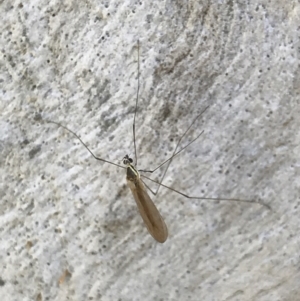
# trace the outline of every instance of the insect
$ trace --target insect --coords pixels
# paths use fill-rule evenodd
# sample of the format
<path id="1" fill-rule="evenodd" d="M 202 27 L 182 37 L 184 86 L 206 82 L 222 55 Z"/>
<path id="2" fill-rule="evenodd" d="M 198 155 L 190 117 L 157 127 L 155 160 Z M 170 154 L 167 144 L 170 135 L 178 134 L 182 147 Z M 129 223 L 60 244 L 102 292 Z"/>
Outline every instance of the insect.
<path id="1" fill-rule="evenodd" d="M 139 94 L 140 81 L 139 80 L 140 67 L 139 54 L 139 41 L 138 43 L 138 78 L 137 89 L 133 122 L 133 138 L 134 146 L 135 162 L 133 165 L 133 159 L 127 155 L 123 159 L 123 163 L 126 167 L 122 165 L 106 160 L 96 156 L 76 133 L 60 123 L 53 121 L 44 119 L 44 122 L 53 123 L 63 128 L 75 136 L 96 160 L 116 166 L 121 168 L 126 169 L 126 176 L 127 184 L 132 193 L 141 216 L 146 226 L 148 231 L 155 240 L 163 244 L 167 240 L 168 234 L 168 229 L 161 215 L 149 195 L 146 188 L 147 188 L 155 195 L 157 195 L 160 186 L 164 187 L 187 198 L 191 199 L 238 202 L 257 203 L 270 209 L 269 206 L 261 202 L 254 200 L 219 198 L 200 197 L 187 195 L 171 187 L 164 185 L 162 182 L 167 171 L 174 157 L 179 154 L 202 135 L 203 131 L 193 140 L 179 150 L 177 150 L 182 140 L 195 122 L 209 107 L 208 105 L 199 115 L 198 114 L 178 141 L 171 157 L 152 170 L 137 170 L 137 152 L 135 134 L 135 128 Z M 165 164 L 167 164 L 160 181 L 156 181 L 140 173 L 141 172 L 153 173 L 154 172 Z M 141 177 L 145 178 L 160 185 L 154 193 L 145 183 Z"/>

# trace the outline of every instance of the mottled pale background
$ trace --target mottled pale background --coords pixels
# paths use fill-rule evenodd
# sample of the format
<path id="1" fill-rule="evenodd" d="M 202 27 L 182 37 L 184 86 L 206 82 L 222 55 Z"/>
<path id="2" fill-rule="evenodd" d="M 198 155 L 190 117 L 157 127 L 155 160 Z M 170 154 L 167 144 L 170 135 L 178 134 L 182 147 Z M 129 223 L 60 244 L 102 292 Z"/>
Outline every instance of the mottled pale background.
<path id="1" fill-rule="evenodd" d="M 1 181 L 0 192 L 0 301 L 22 300 L 217 300 L 299 300 L 300 266 L 299 209 L 300 189 L 300 60 L 300 1 L 260 1 L 252 4 L 247 1 L 170 1 L 1 1 L 0 146 Z M 195 116 L 210 103 L 210 108 L 196 123 L 184 141 L 183 146 L 204 130 L 202 137 L 173 161 L 164 183 L 188 194 L 216 197 L 259 199 L 271 205 L 273 212 L 261 206 L 239 203 L 190 200 L 164 189 L 154 199 L 169 228 L 169 237 L 165 244 L 159 244 L 147 233 L 125 180 L 124 170 L 95 160 L 74 136 L 55 125 L 42 122 L 45 118 L 61 122 L 78 133 L 98 156 L 120 164 L 125 154 L 133 155 L 132 125 L 137 85 L 137 43 L 140 39 L 141 81 L 137 123 L 137 142 L 140 168 L 155 167 L 171 155 L 176 142 Z"/>

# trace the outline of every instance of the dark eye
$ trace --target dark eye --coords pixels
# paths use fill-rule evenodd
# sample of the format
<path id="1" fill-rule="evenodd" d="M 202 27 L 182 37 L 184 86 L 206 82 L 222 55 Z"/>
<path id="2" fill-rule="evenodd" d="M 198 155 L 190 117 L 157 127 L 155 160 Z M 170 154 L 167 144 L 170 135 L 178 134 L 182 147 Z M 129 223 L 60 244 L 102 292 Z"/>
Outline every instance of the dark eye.
<path id="1" fill-rule="evenodd" d="M 129 162 L 132 163 L 134 161 L 130 158 L 129 157 Z"/>

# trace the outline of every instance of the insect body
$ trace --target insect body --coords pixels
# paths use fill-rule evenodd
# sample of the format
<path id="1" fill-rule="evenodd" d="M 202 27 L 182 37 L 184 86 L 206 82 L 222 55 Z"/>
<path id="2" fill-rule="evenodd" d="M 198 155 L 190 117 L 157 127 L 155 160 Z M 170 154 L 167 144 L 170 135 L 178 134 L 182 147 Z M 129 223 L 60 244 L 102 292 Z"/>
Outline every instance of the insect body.
<path id="1" fill-rule="evenodd" d="M 138 45 L 138 84 L 135 109 L 133 123 L 133 137 L 135 156 L 135 166 L 132 164 L 133 160 L 127 155 L 123 158 L 123 162 L 126 167 L 121 165 L 96 156 L 75 132 L 63 125 L 57 122 L 49 120 L 43 120 L 46 122 L 53 123 L 63 128 L 74 135 L 96 160 L 116 166 L 127 170 L 126 181 L 133 195 L 141 216 L 149 232 L 155 240 L 161 243 L 165 242 L 168 236 L 168 232 L 167 227 L 162 217 L 147 192 L 146 187 L 154 194 L 156 195 L 160 186 L 164 187 L 187 198 L 192 199 L 218 201 L 226 201 L 237 202 L 254 203 L 270 208 L 269 206 L 261 202 L 254 200 L 247 200 L 230 198 L 214 198 L 208 197 L 190 196 L 179 191 L 162 183 L 164 177 L 173 158 L 180 153 L 197 139 L 200 137 L 203 131 L 193 140 L 179 150 L 177 150 L 183 138 L 187 133 L 196 121 L 209 107 L 208 106 L 194 119 L 178 141 L 173 153 L 171 157 L 153 170 L 139 170 L 142 172 L 152 173 L 168 162 L 167 166 L 160 181 L 156 181 L 142 174 L 141 176 L 136 167 L 137 165 L 137 153 L 135 135 L 135 122 L 137 110 L 139 89 L 139 42 Z M 141 177 L 145 178 L 160 185 L 155 193 L 144 183 Z"/>
<path id="2" fill-rule="evenodd" d="M 127 155 L 123 158 L 123 162 L 127 167 L 127 175 L 126 177 L 127 183 L 133 195 L 135 200 L 141 216 L 149 232 L 155 240 L 161 243 L 165 242 L 168 236 L 168 232 L 167 227 L 157 208 L 156 207 L 148 194 L 145 186 L 143 182 L 140 177 L 139 173 L 132 164 L 132 159 Z"/>

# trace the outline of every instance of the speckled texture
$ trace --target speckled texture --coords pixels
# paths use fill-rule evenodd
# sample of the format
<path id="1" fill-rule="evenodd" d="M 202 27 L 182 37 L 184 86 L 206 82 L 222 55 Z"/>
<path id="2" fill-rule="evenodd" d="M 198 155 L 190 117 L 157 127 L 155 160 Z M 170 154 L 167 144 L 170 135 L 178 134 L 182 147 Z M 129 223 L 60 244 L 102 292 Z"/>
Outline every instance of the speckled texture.
<path id="1" fill-rule="evenodd" d="M 261 1 L 257 4 L 232 1 L 168 1 L 76 1 L 43 1 L 17 2 L 5 1 L 1 3 L 0 144 L 1 181 L 0 186 L 0 301 L 21 300 L 215 300 L 273 300 L 299 300 L 300 266 L 299 212 L 300 182 L 300 99 L 299 44 L 300 4 L 296 1 Z M 94 160 L 74 136 L 53 124 L 44 123 L 40 118 L 58 121 L 75 130 L 98 156 L 120 164 L 125 153 L 133 156 L 132 125 L 137 83 L 137 39 L 140 43 L 141 74 L 140 99 L 136 126 L 139 161 L 139 168 L 153 168 L 170 156 L 178 139 L 196 115 L 209 103 L 210 109 L 195 123 L 183 145 L 205 130 L 201 138 L 173 161 L 164 183 L 192 195 L 261 199 L 272 207 L 272 212 L 261 206 L 238 203 L 188 200 L 163 188 L 154 199 L 169 228 L 169 239 L 163 244 L 157 244 L 146 231 L 126 183 L 124 170 Z"/>

